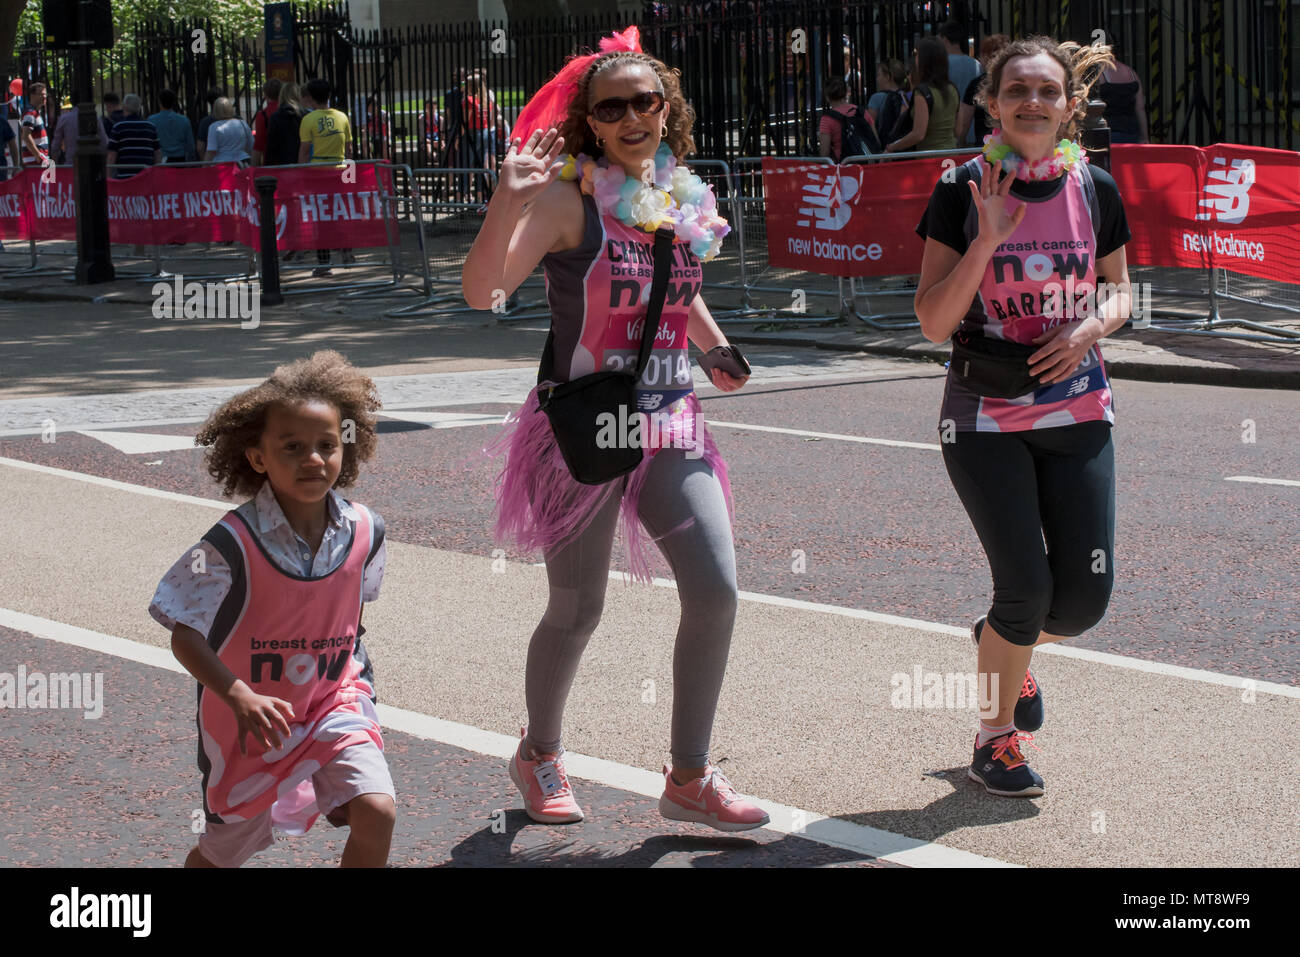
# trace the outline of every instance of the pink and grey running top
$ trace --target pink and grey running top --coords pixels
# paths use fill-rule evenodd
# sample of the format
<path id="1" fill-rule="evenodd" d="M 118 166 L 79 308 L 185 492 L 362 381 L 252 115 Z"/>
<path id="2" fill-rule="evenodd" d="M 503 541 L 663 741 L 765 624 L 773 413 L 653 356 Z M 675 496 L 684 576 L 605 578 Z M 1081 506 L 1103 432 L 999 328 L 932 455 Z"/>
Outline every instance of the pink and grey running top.
<path id="1" fill-rule="evenodd" d="M 1011 215 L 1021 202 L 1030 208 L 1010 239 L 995 250 L 969 311 L 960 324 L 959 331 L 1027 344 L 1048 330 L 1076 320 L 1065 306 L 1065 318 L 1046 318 L 1050 294 L 1059 289 L 1064 299 L 1072 293 L 1076 304 L 1096 286 L 1098 204 L 1091 175 L 1080 163 L 1059 180 L 1058 189 L 1042 199 L 1025 199 L 1012 192 L 1006 210 Z M 1111 391 L 1098 345 L 1092 346 L 1070 378 L 1015 399 L 984 398 L 965 387 L 949 374 L 940 419 L 952 422 L 957 431 L 1004 432 L 1061 426 L 1098 419 L 1114 424 Z M 971 202 L 963 227 L 968 242 L 978 235 L 978 209 Z M 982 173 L 982 156 L 965 163 L 977 184 Z"/>
<path id="2" fill-rule="evenodd" d="M 586 213 L 584 239 L 576 249 L 547 254 L 542 260 L 552 321 L 538 380 L 567 381 L 598 371 L 628 369 L 635 367 L 653 276 L 653 234 L 626 225 L 612 215 L 600 216 L 593 196 L 581 195 Z M 680 414 L 693 390 L 687 335 L 689 308 L 702 287 L 702 264 L 685 243 L 675 241 L 668 284 L 658 333 L 637 389 L 639 412 Z"/>

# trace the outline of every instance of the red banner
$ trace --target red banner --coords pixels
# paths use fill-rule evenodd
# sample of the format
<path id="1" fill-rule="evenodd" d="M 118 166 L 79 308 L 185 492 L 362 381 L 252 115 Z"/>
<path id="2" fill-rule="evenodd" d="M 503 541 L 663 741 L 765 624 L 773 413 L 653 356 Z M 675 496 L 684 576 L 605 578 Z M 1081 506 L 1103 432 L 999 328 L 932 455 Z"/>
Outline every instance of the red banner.
<path id="1" fill-rule="evenodd" d="M 1206 148 L 1121 145 L 1113 148 L 1112 170 L 1124 199 L 1134 240 L 1129 245 L 1129 262 L 1142 265 L 1207 266 L 1276 281 L 1294 282 L 1300 271 L 1300 153 L 1230 144 L 1217 144 Z"/>
<path id="2" fill-rule="evenodd" d="M 1291 283 L 1300 275 L 1300 153 L 1220 143 L 1207 148 L 1187 146 L 1118 145 L 1112 148 L 1112 171 L 1123 199 L 1132 236 L 1126 252 L 1129 265 L 1214 268 Z M 768 258 L 772 266 L 838 276 L 919 274 L 924 244 L 914 232 L 944 166 L 960 157 L 831 167 L 793 160 L 763 159 Z"/>
<path id="3" fill-rule="evenodd" d="M 923 243 L 913 230 L 925 211 L 935 183 L 945 168 L 943 159 L 924 159 L 838 166 L 763 158 L 763 175 L 769 264 L 773 266 L 846 277 L 919 273 Z"/>
<path id="4" fill-rule="evenodd" d="M 260 174 L 276 177 L 276 229 L 279 250 L 379 247 L 389 244 L 381 193 L 392 195 L 391 170 L 370 164 L 348 164 L 340 166 L 241 169 L 232 164 L 197 167 L 153 166 L 126 180 L 108 180 L 110 241 L 117 243 L 152 245 L 233 241 L 257 248 L 259 241 L 259 201 L 252 181 Z M 70 167 L 26 171 L 0 185 L 0 239 L 75 240 L 74 177 Z"/>

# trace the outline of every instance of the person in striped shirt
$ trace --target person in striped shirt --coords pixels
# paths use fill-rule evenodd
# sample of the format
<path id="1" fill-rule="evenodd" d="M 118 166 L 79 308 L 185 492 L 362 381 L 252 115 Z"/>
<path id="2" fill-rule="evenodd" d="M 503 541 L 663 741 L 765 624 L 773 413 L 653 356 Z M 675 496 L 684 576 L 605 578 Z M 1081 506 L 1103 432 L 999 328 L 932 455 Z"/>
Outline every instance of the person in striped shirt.
<path id="1" fill-rule="evenodd" d="M 43 112 L 46 96 L 46 87 L 44 83 L 32 83 L 28 91 L 28 107 L 24 110 L 20 123 L 22 146 L 22 160 L 24 168 L 42 167 L 48 158 L 48 135 Z"/>
<path id="2" fill-rule="evenodd" d="M 142 114 L 142 104 L 139 96 L 133 93 L 123 97 L 124 118 L 115 122 L 111 130 L 108 147 L 108 164 L 110 168 L 116 165 L 123 167 L 115 172 L 115 178 L 124 179 L 135 175 L 144 167 L 161 163 L 162 155 L 156 128 Z"/>

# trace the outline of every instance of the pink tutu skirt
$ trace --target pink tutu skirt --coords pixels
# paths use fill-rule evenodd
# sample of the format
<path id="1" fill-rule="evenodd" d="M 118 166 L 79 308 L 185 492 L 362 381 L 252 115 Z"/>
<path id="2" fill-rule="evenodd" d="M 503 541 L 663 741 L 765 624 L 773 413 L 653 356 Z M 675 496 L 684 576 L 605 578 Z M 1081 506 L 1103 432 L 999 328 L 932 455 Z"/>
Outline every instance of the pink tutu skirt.
<path id="1" fill-rule="evenodd" d="M 621 520 L 628 568 L 633 580 L 651 582 L 654 537 L 645 529 L 638 515 L 638 502 L 655 452 L 649 450 L 635 471 L 601 485 L 579 484 L 567 469 L 545 413 L 538 406 L 535 386 L 516 413 L 511 415 L 500 435 L 484 450 L 490 457 L 505 459 L 495 484 L 496 512 L 495 537 L 498 544 L 512 544 L 524 550 L 548 554 L 579 537 L 611 495 L 621 495 Z M 700 403 L 693 392 L 681 400 L 683 410 L 698 426 L 699 455 L 711 468 L 721 484 L 729 514 L 735 516 L 726 464 L 703 421 Z M 674 416 L 661 444 L 670 445 L 685 416 Z M 667 534 L 693 524 L 693 517 Z"/>

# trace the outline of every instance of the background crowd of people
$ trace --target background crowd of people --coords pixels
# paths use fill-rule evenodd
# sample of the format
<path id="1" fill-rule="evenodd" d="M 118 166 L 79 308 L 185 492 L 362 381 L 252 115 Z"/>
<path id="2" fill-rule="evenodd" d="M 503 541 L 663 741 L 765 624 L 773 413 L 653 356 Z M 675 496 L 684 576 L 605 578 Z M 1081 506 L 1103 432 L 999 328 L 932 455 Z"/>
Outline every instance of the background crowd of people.
<path id="1" fill-rule="evenodd" d="M 861 64 L 846 42 L 844 49 L 845 76 L 832 78 L 825 86 L 826 107 L 819 118 L 817 133 L 818 155 L 838 160 L 855 152 L 890 152 L 952 149 L 981 146 L 994 126 L 978 97 L 988 75 L 988 64 L 1011 40 L 1006 34 L 991 34 L 981 41 L 978 60 L 965 52 L 968 44 L 966 27 L 956 21 L 947 21 L 934 36 L 919 40 L 908 64 L 893 58 L 878 62 L 875 77 L 875 90 L 864 108 L 848 100 L 848 90 L 861 89 Z M 1101 74 L 1095 94 L 1107 104 L 1105 115 L 1113 143 L 1148 143 L 1142 86 L 1135 70 L 1118 60 Z M 844 149 L 865 144 L 875 147 L 867 150 Z"/>

